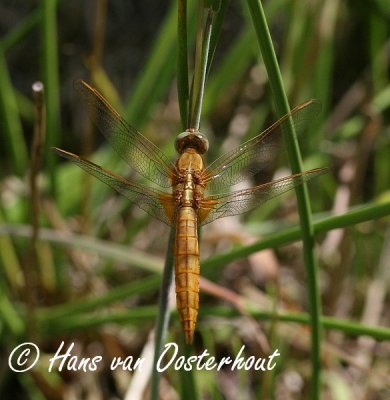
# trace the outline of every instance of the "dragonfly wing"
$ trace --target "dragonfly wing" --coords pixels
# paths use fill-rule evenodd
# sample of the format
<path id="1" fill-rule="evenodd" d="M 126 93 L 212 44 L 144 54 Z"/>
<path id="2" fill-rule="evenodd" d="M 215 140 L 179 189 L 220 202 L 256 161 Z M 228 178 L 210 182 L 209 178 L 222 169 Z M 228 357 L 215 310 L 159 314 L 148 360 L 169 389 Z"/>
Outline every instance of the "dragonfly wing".
<path id="1" fill-rule="evenodd" d="M 171 225 L 172 208 L 174 203 L 172 195 L 161 191 L 146 187 L 142 185 L 133 183 L 114 173 L 103 168 L 98 165 L 93 163 L 74 154 L 57 148 L 53 148 L 59 155 L 71 161 L 87 172 L 100 180 L 133 202 L 139 207 L 152 216 L 169 225 Z"/>
<path id="2" fill-rule="evenodd" d="M 237 191 L 231 193 L 208 196 L 200 202 L 200 225 L 204 225 L 222 217 L 232 216 L 242 214 L 264 203 L 270 199 L 278 196 L 290 190 L 299 185 L 327 172 L 327 168 L 320 168 L 311 170 L 298 174 L 279 179 L 275 181 L 250 188 Z"/>
<path id="3" fill-rule="evenodd" d="M 81 80 L 75 83 L 75 86 L 85 100 L 88 106 L 91 119 L 104 136 L 108 139 L 112 146 L 119 156 L 144 177 L 148 179 L 162 187 L 169 187 L 171 184 L 171 179 L 174 167 L 160 150 L 160 149 L 151 142 L 123 119 L 103 97 L 97 90 L 85 82 Z"/>
<path id="4" fill-rule="evenodd" d="M 260 134 L 246 142 L 237 148 L 225 154 L 218 158 L 205 169 L 202 179 L 207 185 L 208 190 L 212 193 L 216 193 L 226 191 L 231 186 L 263 170 L 278 154 L 277 150 L 281 144 L 281 136 L 290 122 L 292 123 L 297 134 L 299 134 L 304 131 L 311 119 L 318 114 L 321 108 L 321 104 L 315 100 L 309 100 L 304 103 L 296 107 L 289 113 L 284 116 L 277 121 Z"/>

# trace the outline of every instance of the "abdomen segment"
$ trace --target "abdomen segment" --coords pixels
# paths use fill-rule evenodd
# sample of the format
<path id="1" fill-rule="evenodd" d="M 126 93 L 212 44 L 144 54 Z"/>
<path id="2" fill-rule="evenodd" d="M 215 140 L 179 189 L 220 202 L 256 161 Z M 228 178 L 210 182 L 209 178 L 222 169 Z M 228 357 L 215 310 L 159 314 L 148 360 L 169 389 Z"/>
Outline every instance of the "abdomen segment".
<path id="1" fill-rule="evenodd" d="M 200 271 L 199 262 L 199 252 L 196 213 L 193 208 L 185 206 L 179 209 L 176 231 L 175 252 L 175 272 L 176 294 L 177 307 L 184 331 L 186 342 L 192 343 L 199 307 L 199 275 Z"/>

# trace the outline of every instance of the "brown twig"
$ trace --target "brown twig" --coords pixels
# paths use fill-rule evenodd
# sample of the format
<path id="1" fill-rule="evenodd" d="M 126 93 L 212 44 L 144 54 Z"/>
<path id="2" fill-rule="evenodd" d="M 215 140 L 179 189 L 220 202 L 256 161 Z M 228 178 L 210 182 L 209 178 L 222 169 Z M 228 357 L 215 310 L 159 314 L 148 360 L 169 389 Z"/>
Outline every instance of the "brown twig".
<path id="1" fill-rule="evenodd" d="M 40 203 L 39 192 L 37 182 L 39 172 L 42 166 L 43 145 L 45 137 L 45 107 L 43 95 L 44 95 L 44 88 L 42 82 L 35 82 L 32 87 L 36 111 L 36 120 L 34 130 L 34 134 L 31 151 L 31 166 L 30 181 L 31 209 L 31 214 L 32 236 L 31 244 L 35 247 L 38 237 Z"/>
<path id="2" fill-rule="evenodd" d="M 33 139 L 31 149 L 31 167 L 29 183 L 31 203 L 30 204 L 30 217 L 32 232 L 30 246 L 23 264 L 26 286 L 26 298 L 28 315 L 27 316 L 27 327 L 29 335 L 32 338 L 35 334 L 35 309 L 36 293 L 38 282 L 37 277 L 38 263 L 37 244 L 39 237 L 39 228 L 40 200 L 38 184 L 38 175 L 42 165 L 42 161 L 43 147 L 45 135 L 45 117 L 44 88 L 42 82 L 35 82 L 32 86 L 32 90 L 34 99 L 36 116 L 35 122 Z"/>

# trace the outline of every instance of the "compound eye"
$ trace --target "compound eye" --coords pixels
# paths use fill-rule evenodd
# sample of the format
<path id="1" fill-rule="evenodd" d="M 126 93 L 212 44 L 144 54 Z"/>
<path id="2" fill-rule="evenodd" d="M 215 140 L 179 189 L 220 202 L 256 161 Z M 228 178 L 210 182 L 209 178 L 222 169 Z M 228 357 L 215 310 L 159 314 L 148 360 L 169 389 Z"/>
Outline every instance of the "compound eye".
<path id="1" fill-rule="evenodd" d="M 175 147 L 176 151 L 180 154 L 182 154 L 186 147 L 185 145 L 188 137 L 188 135 L 191 133 L 186 131 L 179 134 L 176 138 L 175 143 Z"/>
<path id="2" fill-rule="evenodd" d="M 206 136 L 199 132 L 196 134 L 198 141 L 198 150 L 199 154 L 203 154 L 207 152 L 209 148 L 209 142 Z"/>
<path id="3" fill-rule="evenodd" d="M 199 132 L 186 131 L 179 134 L 176 139 L 175 143 L 175 147 L 178 153 L 181 154 L 188 148 L 192 148 L 196 150 L 199 154 L 203 154 L 207 151 L 209 147 L 209 143 L 205 135 Z"/>

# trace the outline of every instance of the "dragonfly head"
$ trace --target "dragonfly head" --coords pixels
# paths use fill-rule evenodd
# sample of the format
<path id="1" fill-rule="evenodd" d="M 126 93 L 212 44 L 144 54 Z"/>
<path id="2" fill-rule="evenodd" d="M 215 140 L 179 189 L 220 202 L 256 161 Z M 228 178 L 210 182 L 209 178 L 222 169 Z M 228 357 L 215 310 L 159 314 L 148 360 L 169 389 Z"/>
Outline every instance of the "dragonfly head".
<path id="1" fill-rule="evenodd" d="M 175 143 L 175 147 L 178 153 L 181 154 L 188 148 L 194 148 L 199 154 L 203 154 L 207 151 L 209 147 L 209 143 L 207 137 L 198 131 L 192 131 L 188 130 L 179 134 L 176 139 Z"/>

